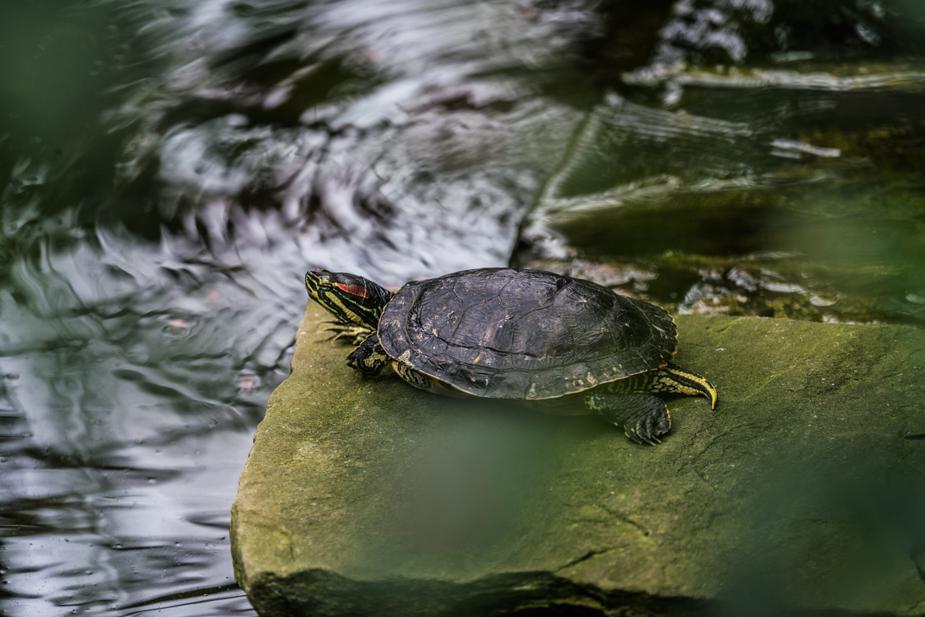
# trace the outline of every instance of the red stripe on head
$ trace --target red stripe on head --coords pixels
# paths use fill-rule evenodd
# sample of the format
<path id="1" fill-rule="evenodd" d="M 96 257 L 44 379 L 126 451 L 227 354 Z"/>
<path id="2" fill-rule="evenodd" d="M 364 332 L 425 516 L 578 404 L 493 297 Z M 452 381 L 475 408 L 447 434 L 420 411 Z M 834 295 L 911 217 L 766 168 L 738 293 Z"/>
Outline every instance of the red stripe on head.
<path id="1" fill-rule="evenodd" d="M 353 285 L 339 282 L 334 285 L 342 291 L 349 294 L 363 298 L 368 298 L 368 293 L 365 286 L 359 285 Z"/>

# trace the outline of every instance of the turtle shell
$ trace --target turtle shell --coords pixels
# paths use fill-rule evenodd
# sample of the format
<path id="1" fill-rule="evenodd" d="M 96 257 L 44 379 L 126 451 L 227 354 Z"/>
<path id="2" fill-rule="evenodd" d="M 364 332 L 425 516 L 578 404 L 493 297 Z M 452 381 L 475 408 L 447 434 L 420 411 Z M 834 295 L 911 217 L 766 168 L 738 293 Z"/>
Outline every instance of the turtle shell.
<path id="1" fill-rule="evenodd" d="M 676 349 L 676 328 L 669 314 L 658 306 L 618 294 L 592 282 L 548 272 L 505 268 L 461 271 L 433 279 L 409 282 L 396 293 L 381 315 L 378 329 L 380 344 L 390 357 L 468 394 L 481 397 L 519 399 L 542 399 L 559 397 L 659 367 L 669 360 Z"/>

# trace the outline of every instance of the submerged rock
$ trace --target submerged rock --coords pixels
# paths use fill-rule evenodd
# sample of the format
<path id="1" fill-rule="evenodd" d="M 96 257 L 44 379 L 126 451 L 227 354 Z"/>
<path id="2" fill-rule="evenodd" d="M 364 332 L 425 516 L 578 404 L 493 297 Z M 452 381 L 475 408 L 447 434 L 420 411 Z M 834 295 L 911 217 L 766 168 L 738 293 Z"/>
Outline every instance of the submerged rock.
<path id="1" fill-rule="evenodd" d="M 793 609 L 925 616 L 925 333 L 906 327 L 834 325 L 755 318 L 679 316 L 680 364 L 705 373 L 721 390 L 716 417 L 701 398 L 672 400 L 673 431 L 660 447 L 636 446 L 600 419 L 536 413 L 536 409 L 502 408 L 483 401 L 445 399 L 417 391 L 398 380 L 364 381 L 343 364 L 347 349 L 325 342 L 319 309 L 312 306 L 299 330 L 292 375 L 274 392 L 243 473 L 231 521 L 236 577 L 261 615 L 474 615 L 540 613 L 595 615 L 779 615 Z"/>

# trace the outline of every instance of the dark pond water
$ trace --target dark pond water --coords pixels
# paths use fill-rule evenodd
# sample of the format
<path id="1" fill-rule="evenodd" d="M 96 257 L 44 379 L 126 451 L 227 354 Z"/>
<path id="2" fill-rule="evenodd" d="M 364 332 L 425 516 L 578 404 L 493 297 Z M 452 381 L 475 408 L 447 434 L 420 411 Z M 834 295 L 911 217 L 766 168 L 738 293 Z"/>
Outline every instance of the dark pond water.
<path id="1" fill-rule="evenodd" d="M 917 0 L 676 0 L 471 2 L 459 0 L 160 0 L 3 2 L 0 25 L 0 615 L 228 615 L 253 611 L 233 581 L 227 530 L 236 481 L 267 396 L 286 375 L 295 328 L 306 303 L 300 277 L 309 266 L 354 271 L 395 286 L 412 277 L 509 262 L 574 272 L 687 312 L 750 314 L 832 321 L 925 324 L 925 10 Z"/>

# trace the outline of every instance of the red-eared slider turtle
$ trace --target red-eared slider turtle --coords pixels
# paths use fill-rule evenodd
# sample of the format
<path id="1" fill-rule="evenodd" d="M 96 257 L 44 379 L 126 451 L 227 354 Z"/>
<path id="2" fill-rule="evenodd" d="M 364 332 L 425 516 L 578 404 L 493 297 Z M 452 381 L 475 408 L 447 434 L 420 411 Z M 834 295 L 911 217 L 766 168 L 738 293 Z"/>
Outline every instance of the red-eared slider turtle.
<path id="1" fill-rule="evenodd" d="M 626 435 L 634 441 L 653 444 L 670 430 L 670 417 L 664 401 L 654 394 L 676 394 L 707 397 L 715 410 L 718 392 L 703 376 L 670 363 L 677 345 L 676 328 L 670 315 L 659 306 L 620 295 L 592 282 L 543 271 L 495 268 L 462 271 L 431 279 L 409 282 L 394 294 L 371 281 L 353 274 L 309 271 L 305 278 L 308 294 L 336 317 L 332 328 L 336 337 L 351 340 L 359 346 L 348 356 L 348 364 L 366 376 L 379 375 L 389 364 L 397 375 L 415 387 L 434 392 L 500 399 L 540 400 L 580 394 L 589 410 L 624 428 Z"/>

